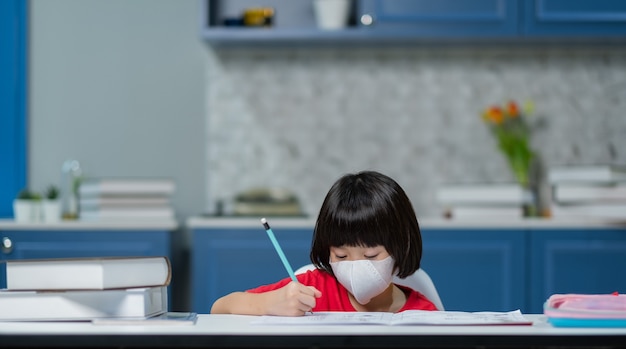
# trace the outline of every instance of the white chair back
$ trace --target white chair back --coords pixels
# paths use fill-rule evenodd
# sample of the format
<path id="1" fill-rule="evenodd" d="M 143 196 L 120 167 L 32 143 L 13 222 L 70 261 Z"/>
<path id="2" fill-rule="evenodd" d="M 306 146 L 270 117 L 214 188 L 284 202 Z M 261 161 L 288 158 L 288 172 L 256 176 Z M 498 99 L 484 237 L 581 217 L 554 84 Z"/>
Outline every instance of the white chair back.
<path id="1" fill-rule="evenodd" d="M 403 279 L 401 279 L 395 276 L 392 282 L 396 284 L 408 287 L 423 294 L 427 298 L 441 311 L 445 310 L 437 290 L 431 278 L 424 270 L 420 268 L 414 273 Z M 295 272 L 295 274 L 299 274 L 304 273 L 309 270 L 314 270 L 315 266 L 312 264 L 308 264 L 298 268 Z"/>
<path id="2" fill-rule="evenodd" d="M 439 311 L 444 311 L 445 309 L 439 295 L 437 290 L 431 278 L 424 270 L 420 268 L 417 271 L 403 279 L 399 279 L 396 275 L 392 281 L 396 284 L 409 287 L 423 294 L 427 298 L 436 306 Z"/>

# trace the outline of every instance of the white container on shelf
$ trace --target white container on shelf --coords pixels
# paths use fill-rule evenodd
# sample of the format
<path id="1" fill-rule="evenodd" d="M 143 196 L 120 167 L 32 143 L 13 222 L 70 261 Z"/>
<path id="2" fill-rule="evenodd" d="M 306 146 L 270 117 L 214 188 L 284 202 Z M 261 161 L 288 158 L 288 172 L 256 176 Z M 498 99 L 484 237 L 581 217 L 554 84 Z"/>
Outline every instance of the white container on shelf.
<path id="1" fill-rule="evenodd" d="M 31 200 L 15 199 L 13 202 L 14 218 L 16 222 L 27 223 L 41 222 L 42 213 L 41 210 L 41 202 L 38 200 Z"/>
<path id="2" fill-rule="evenodd" d="M 329 30 L 335 30 L 345 28 L 348 22 L 351 5 L 351 0 L 314 0 L 313 3 L 314 11 L 317 24 L 320 29 Z"/>
<path id="3" fill-rule="evenodd" d="M 55 200 L 44 199 L 42 202 L 43 221 L 47 223 L 55 223 L 60 221 L 61 217 L 61 201 L 57 199 Z"/>

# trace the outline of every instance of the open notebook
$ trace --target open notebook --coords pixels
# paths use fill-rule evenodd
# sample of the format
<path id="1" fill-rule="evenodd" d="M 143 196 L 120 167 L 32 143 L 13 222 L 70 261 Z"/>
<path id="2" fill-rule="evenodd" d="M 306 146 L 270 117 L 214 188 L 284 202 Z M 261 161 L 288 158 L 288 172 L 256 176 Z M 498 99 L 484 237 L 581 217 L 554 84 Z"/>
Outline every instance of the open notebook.
<path id="1" fill-rule="evenodd" d="M 321 312 L 309 313 L 304 316 L 298 317 L 266 316 L 262 316 L 252 321 L 251 324 L 266 325 L 381 325 L 505 325 L 531 325 L 532 321 L 525 318 L 519 310 L 508 312 L 476 312 L 442 311 L 407 310 L 399 313 L 375 312 Z"/>

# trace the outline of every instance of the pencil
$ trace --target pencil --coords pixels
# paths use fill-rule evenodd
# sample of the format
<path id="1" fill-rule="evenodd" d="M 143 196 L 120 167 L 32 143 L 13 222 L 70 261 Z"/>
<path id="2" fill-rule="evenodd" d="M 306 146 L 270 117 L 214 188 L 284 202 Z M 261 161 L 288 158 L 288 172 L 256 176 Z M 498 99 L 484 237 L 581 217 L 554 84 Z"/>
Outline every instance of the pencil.
<path id="1" fill-rule="evenodd" d="M 275 237 L 275 236 L 266 219 L 262 217 L 261 221 L 266 231 L 266 232 L 270 239 L 283 264 L 289 275 L 294 282 L 298 282 L 294 272 L 283 251 Z"/>

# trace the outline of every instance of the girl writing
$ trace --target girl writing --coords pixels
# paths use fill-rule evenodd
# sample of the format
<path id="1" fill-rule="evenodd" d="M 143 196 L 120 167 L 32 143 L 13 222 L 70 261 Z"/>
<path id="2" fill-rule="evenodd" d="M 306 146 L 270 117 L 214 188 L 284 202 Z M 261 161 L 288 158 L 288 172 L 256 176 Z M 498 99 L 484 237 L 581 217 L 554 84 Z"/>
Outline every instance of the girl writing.
<path id="1" fill-rule="evenodd" d="M 256 315 L 300 316 L 309 311 L 364 311 L 399 312 L 410 309 L 427 310 L 436 310 L 435 305 L 420 293 L 409 288 L 392 283 L 393 276 L 407 277 L 419 269 L 422 253 L 421 235 L 415 212 L 409 199 L 398 183 L 386 175 L 373 171 L 345 175 L 334 183 L 324 199 L 315 226 L 310 257 L 317 269 L 297 275 L 298 283 L 286 278 L 273 284 L 262 286 L 242 292 L 234 292 L 218 299 L 212 306 L 211 313 L 222 313 Z"/>

